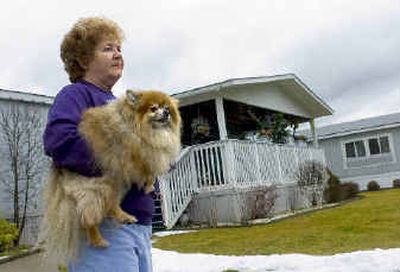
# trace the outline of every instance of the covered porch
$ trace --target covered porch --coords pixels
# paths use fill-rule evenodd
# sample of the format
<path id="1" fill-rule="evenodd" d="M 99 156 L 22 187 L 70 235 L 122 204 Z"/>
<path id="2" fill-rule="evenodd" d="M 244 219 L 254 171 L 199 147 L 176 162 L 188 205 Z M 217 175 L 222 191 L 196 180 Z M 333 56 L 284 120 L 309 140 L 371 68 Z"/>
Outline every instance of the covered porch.
<path id="1" fill-rule="evenodd" d="M 235 139 L 243 140 L 248 139 L 268 138 L 268 131 L 271 127 L 274 115 L 281 114 L 287 123 L 291 134 L 287 140 L 291 142 L 295 141 L 294 133 L 299 125 L 308 124 L 312 133 L 312 140 L 314 147 L 318 147 L 317 134 L 315 127 L 315 118 L 332 114 L 333 110 L 306 86 L 299 78 L 292 74 L 278 76 L 234 79 L 187 91 L 174 95 L 180 102 L 180 110 L 183 122 L 182 142 L 184 146 L 189 146 L 218 140 Z"/>
<path id="2" fill-rule="evenodd" d="M 198 88 L 174 95 L 179 100 L 183 124 L 182 142 L 185 147 L 178 160 L 175 169 L 161 178 L 162 211 L 165 225 L 169 228 L 173 227 L 185 211 L 190 220 L 205 221 L 209 223 L 230 222 L 241 222 L 249 216 L 245 215 L 247 196 L 244 192 L 264 187 L 274 186 L 278 189 L 282 209 L 289 205 L 300 206 L 294 203 L 288 204 L 288 188 L 295 187 L 301 167 L 308 162 L 315 162 L 325 166 L 325 159 L 323 151 L 318 149 L 317 134 L 314 123 L 316 117 L 332 114 L 332 110 L 293 74 L 269 77 L 234 79 Z M 272 124 L 277 113 L 283 117 L 290 132 L 281 144 L 274 144 L 270 139 Z M 302 123 L 308 123 L 313 133 L 313 146 L 296 145 L 295 129 Z M 302 206 L 309 205 L 307 195 L 299 198 Z M 305 194 L 304 190 L 295 194 Z M 208 212 L 207 216 L 201 215 Z"/>

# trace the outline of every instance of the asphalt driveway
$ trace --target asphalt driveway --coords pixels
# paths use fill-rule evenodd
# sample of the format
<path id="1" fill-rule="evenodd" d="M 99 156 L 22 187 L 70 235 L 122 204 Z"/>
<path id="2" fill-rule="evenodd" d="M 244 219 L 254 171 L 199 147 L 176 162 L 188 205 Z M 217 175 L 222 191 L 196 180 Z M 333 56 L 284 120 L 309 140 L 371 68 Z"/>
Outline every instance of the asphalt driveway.
<path id="1" fill-rule="evenodd" d="M 2 264 L 0 264 L 0 271 L 3 272 L 57 272 L 58 270 L 56 264 L 49 264 L 45 263 L 42 257 L 42 253 L 36 253 L 31 255 L 19 258 Z"/>

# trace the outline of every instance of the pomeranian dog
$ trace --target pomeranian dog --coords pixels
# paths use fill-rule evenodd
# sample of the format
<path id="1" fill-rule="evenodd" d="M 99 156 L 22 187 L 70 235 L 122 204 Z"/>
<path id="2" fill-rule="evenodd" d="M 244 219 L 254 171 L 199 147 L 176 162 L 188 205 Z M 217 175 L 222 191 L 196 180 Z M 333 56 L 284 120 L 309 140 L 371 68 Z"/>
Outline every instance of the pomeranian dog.
<path id="1" fill-rule="evenodd" d="M 176 158 L 180 150 L 180 125 L 181 121 L 176 100 L 163 93 L 155 91 L 137 91 L 127 90 L 126 95 L 106 105 L 89 109 L 83 113 L 79 128 L 79 132 L 92 150 L 97 166 L 101 169 L 103 176 L 90 178 L 62 169 L 51 168 L 49 179 L 44 191 L 46 209 L 42 227 L 42 239 L 50 255 L 60 261 L 67 262 L 75 259 L 78 254 L 80 237 L 86 234 L 87 239 L 90 244 L 97 247 L 104 247 L 108 245 L 99 232 L 98 226 L 105 217 L 109 217 L 120 223 L 136 223 L 136 218 L 124 212 L 120 207 L 121 199 L 129 188 L 134 184 L 148 193 L 153 190 L 153 184 L 157 176 L 164 174 Z"/>

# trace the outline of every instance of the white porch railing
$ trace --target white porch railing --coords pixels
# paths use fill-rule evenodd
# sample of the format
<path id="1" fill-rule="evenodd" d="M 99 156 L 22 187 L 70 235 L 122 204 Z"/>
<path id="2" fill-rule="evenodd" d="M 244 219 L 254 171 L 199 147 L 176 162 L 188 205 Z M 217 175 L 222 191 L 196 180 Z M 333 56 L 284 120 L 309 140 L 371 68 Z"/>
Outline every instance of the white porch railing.
<path id="1" fill-rule="evenodd" d="M 179 159 L 174 170 L 160 178 L 160 187 L 162 198 L 162 205 L 163 217 L 167 228 L 173 227 L 190 202 L 193 194 L 206 190 L 218 190 L 222 188 L 243 187 L 250 187 L 264 185 L 277 185 L 295 183 L 299 166 L 306 161 L 316 161 L 325 166 L 325 158 L 323 150 L 306 147 L 297 147 L 277 145 L 264 142 L 243 141 L 235 140 L 224 140 L 190 147 L 184 150 Z"/>

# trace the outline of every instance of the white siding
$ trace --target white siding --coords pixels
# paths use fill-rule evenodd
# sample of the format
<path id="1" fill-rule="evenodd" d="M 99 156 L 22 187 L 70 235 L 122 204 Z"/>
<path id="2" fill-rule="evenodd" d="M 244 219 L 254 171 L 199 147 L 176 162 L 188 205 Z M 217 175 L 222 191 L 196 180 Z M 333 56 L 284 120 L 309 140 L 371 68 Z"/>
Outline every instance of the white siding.
<path id="1" fill-rule="evenodd" d="M 395 177 L 400 178 L 400 164 L 399 160 L 400 156 L 400 128 L 394 128 L 362 133 L 360 133 L 334 138 L 323 139 L 319 140 L 320 147 L 324 149 L 328 167 L 332 170 L 333 173 L 343 180 L 348 181 L 354 181 L 360 184 L 363 189 L 366 183 L 373 179 L 377 179 L 382 180 L 382 184 L 389 185 L 391 186 L 391 182 Z M 379 136 L 380 135 L 389 135 L 389 138 L 391 153 L 384 154 L 359 160 L 357 163 L 347 164 L 343 145 L 347 142 Z"/>
<path id="2" fill-rule="evenodd" d="M 291 95 L 289 91 L 277 86 L 272 84 L 268 85 L 264 84 L 265 85 L 253 85 L 245 87 L 237 87 L 231 90 L 229 89 L 224 93 L 224 97 L 228 99 L 244 103 L 285 113 L 291 114 L 308 118 L 311 117 L 309 111 L 302 105 Z"/>

